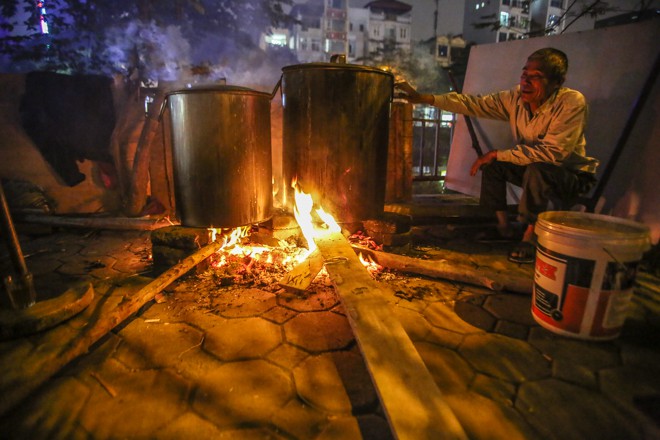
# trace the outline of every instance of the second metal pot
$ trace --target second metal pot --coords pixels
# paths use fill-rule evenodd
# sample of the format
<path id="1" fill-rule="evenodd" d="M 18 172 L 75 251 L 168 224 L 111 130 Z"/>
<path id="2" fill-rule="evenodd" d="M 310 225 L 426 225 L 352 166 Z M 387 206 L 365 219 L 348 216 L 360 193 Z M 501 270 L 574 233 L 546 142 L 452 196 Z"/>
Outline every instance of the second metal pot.
<path id="1" fill-rule="evenodd" d="M 176 91 L 167 95 L 166 102 L 170 120 L 176 205 L 183 226 L 230 228 L 263 222 L 272 216 L 272 161 L 270 127 L 270 94 L 228 85 Z"/>

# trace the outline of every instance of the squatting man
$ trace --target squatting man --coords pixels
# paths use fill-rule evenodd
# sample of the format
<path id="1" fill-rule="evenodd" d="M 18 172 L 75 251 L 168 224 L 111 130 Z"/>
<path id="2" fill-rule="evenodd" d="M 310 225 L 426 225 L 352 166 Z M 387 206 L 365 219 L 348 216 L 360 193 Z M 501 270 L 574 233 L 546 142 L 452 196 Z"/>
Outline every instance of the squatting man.
<path id="1" fill-rule="evenodd" d="M 566 54 L 554 48 L 544 48 L 531 53 L 522 69 L 519 84 L 512 89 L 480 96 L 461 94 L 454 92 L 438 95 L 418 93 L 408 82 L 396 83 L 396 87 L 410 103 L 426 104 L 451 112 L 509 122 L 516 145 L 507 149 L 492 150 L 476 159 L 469 172 L 472 177 L 482 170 L 480 205 L 493 210 L 497 219 L 497 231 L 504 238 L 513 238 L 514 229 L 508 220 L 506 198 L 506 182 L 523 188 L 518 208 L 518 219 L 526 226 L 521 242 L 509 253 L 509 259 L 521 263 L 534 262 L 534 224 L 539 214 L 549 209 L 549 201 L 555 209 L 569 209 L 579 196 L 589 191 L 595 183 L 596 159 L 586 156 L 584 131 L 586 126 L 588 110 L 585 98 L 580 92 L 563 86 L 568 68 L 568 60 Z"/>

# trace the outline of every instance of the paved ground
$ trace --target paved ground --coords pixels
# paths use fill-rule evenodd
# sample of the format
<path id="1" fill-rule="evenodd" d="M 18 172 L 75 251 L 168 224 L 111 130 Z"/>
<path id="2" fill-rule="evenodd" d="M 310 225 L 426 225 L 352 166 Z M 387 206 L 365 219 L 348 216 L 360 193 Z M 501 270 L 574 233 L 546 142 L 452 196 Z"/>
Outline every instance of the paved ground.
<path id="1" fill-rule="evenodd" d="M 132 317 L 98 340 L 85 355 L 54 369 L 64 351 L 152 279 L 149 232 L 89 232 L 57 230 L 44 235 L 20 236 L 41 300 L 64 291 L 69 286 L 89 279 L 95 287 L 96 299 L 86 311 L 54 329 L 39 334 L 0 343 L 0 402 L 6 409 L 0 417 L 0 437 L 10 439 L 218 438 L 261 439 L 385 439 L 393 437 L 341 304 L 326 277 L 320 276 L 305 294 L 291 294 L 262 279 L 249 285 L 224 285 L 222 278 L 209 273 L 180 279 Z M 385 298 L 402 323 L 469 439 L 660 439 L 660 363 L 657 279 L 642 273 L 644 287 L 638 285 L 622 336 L 611 342 L 589 342 L 561 337 L 538 326 L 530 316 L 531 296 L 490 290 L 470 285 L 383 272 L 377 278 L 396 293 Z M 421 231 L 429 240 L 415 251 L 429 259 L 459 260 L 513 274 L 532 274 L 532 266 L 519 267 L 505 260 L 506 246 L 464 240 L 449 226 Z"/>

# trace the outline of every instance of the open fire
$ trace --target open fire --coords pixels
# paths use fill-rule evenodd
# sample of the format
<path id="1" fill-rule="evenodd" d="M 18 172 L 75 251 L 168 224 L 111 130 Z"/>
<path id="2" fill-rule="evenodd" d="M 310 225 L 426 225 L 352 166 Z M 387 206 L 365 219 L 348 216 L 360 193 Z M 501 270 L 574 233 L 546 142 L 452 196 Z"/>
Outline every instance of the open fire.
<path id="1" fill-rule="evenodd" d="M 324 211 L 322 207 L 315 209 L 311 195 L 303 192 L 294 179 L 292 186 L 295 191 L 295 204 L 293 212 L 308 247 L 300 247 L 297 243 L 285 240 L 277 240 L 277 245 L 273 245 L 258 243 L 251 239 L 251 227 L 241 227 L 226 231 L 209 228 L 211 241 L 216 241 L 219 233 L 223 234 L 224 245 L 210 260 L 210 275 L 219 286 L 237 285 L 258 287 L 267 290 L 277 290 L 283 287 L 303 292 L 318 276 L 327 277 L 323 258 L 317 250 L 315 239 L 331 233 L 341 232 L 341 228 L 332 215 Z M 360 262 L 374 278 L 384 269 L 368 256 L 359 254 Z M 368 244 L 377 249 L 378 245 L 360 233 L 356 233 L 348 239 L 363 245 Z M 295 271 L 308 264 L 302 272 L 307 279 L 305 283 L 298 279 Z"/>

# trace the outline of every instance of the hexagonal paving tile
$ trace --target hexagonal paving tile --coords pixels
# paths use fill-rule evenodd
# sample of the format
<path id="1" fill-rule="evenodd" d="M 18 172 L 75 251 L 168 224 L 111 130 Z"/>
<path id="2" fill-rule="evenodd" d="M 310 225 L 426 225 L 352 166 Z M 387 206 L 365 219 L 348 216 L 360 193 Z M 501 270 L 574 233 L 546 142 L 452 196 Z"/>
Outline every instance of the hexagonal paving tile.
<path id="1" fill-rule="evenodd" d="M 146 323 L 141 319 L 136 319 L 121 330 L 120 335 L 123 340 L 116 353 L 116 358 L 125 364 L 137 368 L 159 368 L 175 366 L 180 362 L 181 355 L 193 349 L 199 350 L 204 334 L 186 324 L 178 323 L 169 324 L 163 323 Z"/>
<path id="2" fill-rule="evenodd" d="M 550 359 L 562 359 L 574 365 L 579 365 L 593 371 L 619 365 L 621 362 L 619 351 L 615 344 L 604 342 L 592 342 L 575 339 L 571 339 L 556 335 L 540 327 L 531 329 L 528 340 L 530 344 L 539 350 Z"/>
<path id="3" fill-rule="evenodd" d="M 455 313 L 451 304 L 439 303 L 432 303 L 424 310 L 423 314 L 427 318 L 428 322 L 437 327 L 443 328 L 461 333 L 482 333 L 483 330 L 470 324 L 461 318 Z"/>
<path id="4" fill-rule="evenodd" d="M 592 438 L 593 433 L 608 433 L 607 438 L 616 439 L 644 439 L 641 421 L 628 411 L 623 411 L 617 406 L 605 399 L 601 395 L 578 386 L 559 381 L 554 378 L 524 383 L 520 386 L 515 405 L 529 422 L 539 431 L 544 438 Z"/>
<path id="5" fill-rule="evenodd" d="M 90 375 L 89 371 L 80 374 L 95 387 L 91 387 L 92 393 L 78 420 L 79 424 L 98 438 L 154 438 L 156 434 L 168 421 L 187 411 L 188 406 L 187 399 L 190 392 L 190 383 L 168 370 L 131 370 L 111 359 L 103 364 L 103 368 L 93 370 L 104 384 L 116 393 L 114 397 Z M 125 402 L 136 402 L 140 405 L 126 405 Z"/>
<path id="6" fill-rule="evenodd" d="M 252 289 L 240 289 L 224 290 L 213 296 L 212 306 L 217 312 L 221 316 L 229 318 L 246 317 L 254 317 L 259 316 L 273 308 L 277 305 L 276 297 L 273 293 L 258 289 L 250 288 Z"/>
<path id="7" fill-rule="evenodd" d="M 522 341 L 494 334 L 484 334 L 480 335 L 468 335 L 457 351 L 478 371 L 509 381 L 517 383 L 551 376 L 551 366 L 549 361 L 530 345 Z"/>
<path id="8" fill-rule="evenodd" d="M 360 355 L 355 352 L 335 352 L 309 357 L 293 370 L 295 385 L 300 397 L 313 406 L 330 412 L 348 414 L 359 411 L 377 402 L 377 395 L 362 359 Z"/>
<path id="9" fill-rule="evenodd" d="M 502 293 L 498 293 L 493 295 L 489 295 L 485 301 L 483 307 L 498 319 L 529 326 L 533 326 L 537 325 L 531 313 L 531 296 Z"/>
<path id="10" fill-rule="evenodd" d="M 284 324 L 285 337 L 288 342 L 312 353 L 319 353 L 325 351 L 342 349 L 350 345 L 355 340 L 347 318 L 336 313 L 330 312 L 310 312 L 308 313 L 302 313 Z"/>
<path id="11" fill-rule="evenodd" d="M 442 393 L 450 393 L 460 391 L 466 391 L 467 387 L 475 373 L 471 366 L 459 355 L 455 351 L 428 343 L 422 342 L 417 342 L 414 345 L 432 376 Z"/>
<path id="12" fill-rule="evenodd" d="M 280 344 L 282 340 L 280 326 L 260 318 L 240 318 L 227 320 L 207 330 L 203 346 L 206 351 L 225 361 L 259 358 L 265 355 Z"/>
<path id="13" fill-rule="evenodd" d="M 469 439 L 492 439 L 525 440 L 538 438 L 537 433 L 533 431 L 522 417 L 512 408 L 495 402 L 474 392 L 448 394 L 445 399 L 463 427 Z"/>
<path id="14" fill-rule="evenodd" d="M 261 360 L 250 360 L 239 362 L 233 362 L 222 365 L 199 378 L 198 385 L 193 398 L 193 407 L 196 412 L 203 415 L 221 428 L 259 423 L 266 425 L 270 423 L 272 416 L 291 399 L 295 396 L 293 385 L 288 374 L 278 367 L 268 362 Z"/>
<path id="15" fill-rule="evenodd" d="M 32 416 L 18 421 L 13 418 L 6 418 L 0 426 L 3 437 L 16 439 L 39 438 L 83 438 L 87 436 L 78 436 L 75 428 L 79 425 L 72 422 L 78 417 L 91 393 L 88 385 L 73 377 L 60 377 L 50 381 L 41 393 L 28 399 L 23 403 L 22 408 Z M 66 407 L 66 411 L 58 410 L 62 407 Z M 38 424 L 34 424 L 34 420 L 38 420 Z"/>

